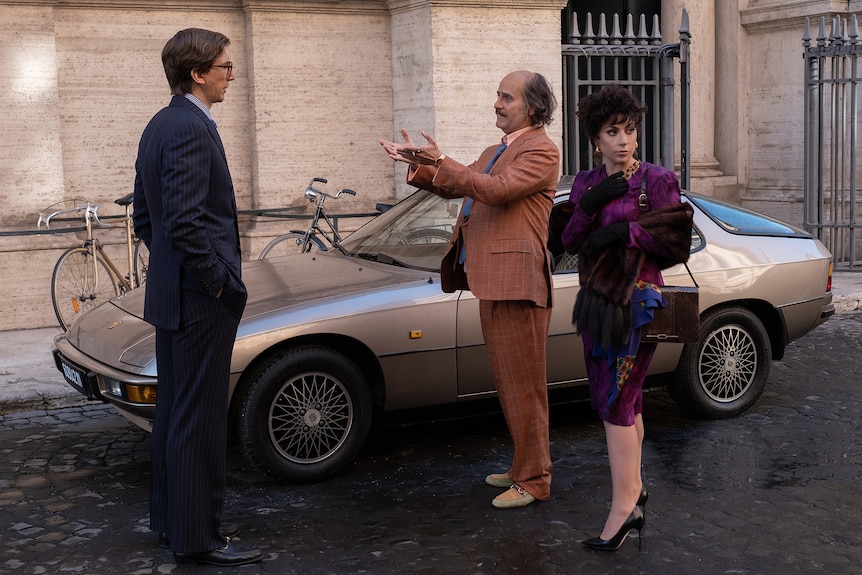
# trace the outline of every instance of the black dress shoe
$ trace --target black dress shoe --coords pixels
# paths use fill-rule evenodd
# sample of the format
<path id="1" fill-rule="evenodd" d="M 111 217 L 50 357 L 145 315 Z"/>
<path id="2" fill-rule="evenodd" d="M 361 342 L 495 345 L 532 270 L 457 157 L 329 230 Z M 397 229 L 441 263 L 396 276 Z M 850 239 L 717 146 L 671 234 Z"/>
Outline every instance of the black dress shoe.
<path id="1" fill-rule="evenodd" d="M 206 564 L 220 566 L 235 566 L 248 564 L 257 562 L 262 559 L 262 553 L 259 549 L 242 550 L 238 549 L 229 539 L 224 546 L 207 552 L 191 553 L 174 553 L 175 562 L 179 565 L 189 565 Z"/>
<path id="2" fill-rule="evenodd" d="M 236 537 L 239 533 L 239 527 L 236 523 L 222 522 L 221 527 L 219 530 L 219 535 L 224 539 Z M 163 531 L 159 533 L 159 543 L 160 547 L 166 549 L 170 548 L 170 541 L 169 534 Z"/>

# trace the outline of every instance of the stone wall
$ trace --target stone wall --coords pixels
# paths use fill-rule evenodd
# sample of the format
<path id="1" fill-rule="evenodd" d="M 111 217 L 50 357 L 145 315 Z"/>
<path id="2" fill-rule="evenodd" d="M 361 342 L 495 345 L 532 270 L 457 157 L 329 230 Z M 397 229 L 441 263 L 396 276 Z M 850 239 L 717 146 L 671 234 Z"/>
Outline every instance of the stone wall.
<path id="1" fill-rule="evenodd" d="M 301 193 L 312 176 L 328 178 L 327 189 L 353 188 L 358 196 L 329 205 L 336 213 L 372 212 L 376 203 L 396 201 L 412 191 L 404 182 L 406 167 L 388 160 L 378 145 L 379 137 L 396 137 L 403 126 L 418 140 L 420 129 L 435 135 L 445 153 L 466 163 L 499 137 L 492 108 L 499 79 L 508 71 L 524 68 L 545 73 L 561 97 L 560 19 L 563 0 L 83 0 L 0 0 L 0 189 L 4 208 L 0 213 L 0 330 L 54 325 L 49 288 L 53 265 L 64 248 L 77 241 L 74 234 L 13 235 L 34 228 L 40 209 L 75 194 L 103 204 L 105 214 L 122 213 L 112 200 L 131 191 L 137 142 L 145 123 L 170 99 L 159 56 L 165 41 L 181 28 L 194 26 L 221 30 L 233 40 L 230 50 L 237 77 L 223 102 L 212 109 L 228 154 L 240 210 L 292 206 L 300 213 L 309 207 Z M 692 189 L 760 210 L 796 225 L 802 225 L 803 161 L 803 79 L 802 38 L 804 21 L 862 12 L 862 0 L 750 0 L 693 2 L 662 0 L 662 33 L 668 43 L 676 38 L 683 6 L 690 12 L 692 41 Z M 280 221 L 245 222 L 241 231 L 245 257 L 254 257 L 271 237 L 293 225 Z M 121 234 L 106 235 L 112 250 L 121 251 Z M 561 145 L 561 121 L 551 125 L 550 134 Z"/>
<path id="2" fill-rule="evenodd" d="M 446 153 L 467 163 L 502 134 L 494 127 L 493 103 L 500 78 L 509 70 L 525 68 L 545 73 L 560 94 L 559 14 L 565 0 L 160 0 L 0 0 L 0 156 L 0 186 L 5 208 L 0 214 L 0 277 L 0 329 L 36 328 L 55 324 L 49 290 L 52 266 L 64 249 L 77 241 L 75 234 L 9 235 L 34 228 L 40 209 L 76 194 L 103 204 L 103 214 L 123 213 L 112 201 L 132 190 L 137 142 L 146 123 L 170 98 L 159 55 L 164 44 L 179 28 L 200 27 L 221 31 L 231 39 L 230 53 L 237 78 L 213 113 L 228 155 L 240 209 L 309 206 L 301 193 L 313 175 L 329 179 L 326 189 L 353 188 L 358 196 L 328 204 L 335 213 L 371 212 L 377 202 L 391 202 L 408 194 L 403 170 L 383 154 L 377 139 L 393 137 L 402 126 L 435 134 Z M 254 258 L 268 240 L 288 226 L 283 220 L 248 223 L 242 229 L 244 256 Z M 113 231 L 104 237 L 120 255 L 122 235 Z M 554 124 L 551 135 L 560 143 L 560 123 Z"/>

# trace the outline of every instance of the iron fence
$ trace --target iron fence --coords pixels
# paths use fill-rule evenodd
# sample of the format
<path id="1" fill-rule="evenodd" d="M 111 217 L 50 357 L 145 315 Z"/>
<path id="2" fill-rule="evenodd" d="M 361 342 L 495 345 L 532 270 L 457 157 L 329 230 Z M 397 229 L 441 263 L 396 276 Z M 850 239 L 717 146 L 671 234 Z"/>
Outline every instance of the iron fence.
<path id="1" fill-rule="evenodd" d="M 831 30 L 827 37 L 825 17 L 820 18 L 818 35 L 812 43 L 808 18 L 805 23 L 803 39 L 805 66 L 804 113 L 804 227 L 819 238 L 832 251 L 834 264 L 851 269 L 859 265 L 857 247 L 860 231 L 857 206 L 857 178 L 859 167 L 856 159 L 859 124 L 859 79 L 858 58 L 862 51 L 859 39 L 857 16 L 853 14 L 850 21 L 837 15 L 831 21 Z"/>
<path id="2" fill-rule="evenodd" d="M 605 14 L 600 14 L 596 32 L 592 14 L 586 14 L 584 33 L 579 30 L 577 15 L 573 13 L 568 42 L 562 45 L 563 69 L 563 142 L 563 173 L 572 174 L 592 167 L 592 147 L 581 130 L 575 113 L 578 100 L 609 83 L 620 84 L 630 89 L 636 97 L 647 105 L 648 110 L 638 135 L 639 148 L 642 159 L 674 170 L 676 154 L 674 132 L 675 105 L 674 100 L 675 81 L 674 60 L 679 61 L 680 107 L 680 180 L 683 188 L 688 189 L 690 181 L 689 156 L 690 111 L 689 104 L 689 59 L 691 37 L 687 11 L 683 9 L 678 43 L 663 45 L 658 16 L 653 17 L 651 31 L 647 31 L 647 17 L 641 14 L 635 31 L 633 14 L 625 15 L 625 31 L 620 29 L 620 14 L 613 14 L 610 33 Z"/>

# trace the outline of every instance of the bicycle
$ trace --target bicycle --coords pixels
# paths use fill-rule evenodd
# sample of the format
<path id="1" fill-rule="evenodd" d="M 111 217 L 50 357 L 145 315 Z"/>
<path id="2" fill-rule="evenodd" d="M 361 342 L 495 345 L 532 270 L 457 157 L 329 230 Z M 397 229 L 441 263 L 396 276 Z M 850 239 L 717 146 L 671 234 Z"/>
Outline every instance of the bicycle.
<path id="1" fill-rule="evenodd" d="M 341 242 L 342 238 L 333 222 L 324 209 L 324 203 L 327 198 L 338 199 L 343 194 L 355 196 L 356 192 L 346 188 L 341 189 L 333 195 L 315 187 L 315 183 L 327 184 L 328 180 L 324 178 L 314 177 L 309 183 L 304 194 L 308 201 L 317 205 L 311 224 L 306 231 L 293 230 L 277 237 L 270 241 L 263 249 L 257 259 L 310 252 L 315 250 L 326 251 L 331 247 L 335 247 Z M 321 218 L 329 228 L 329 233 L 323 230 L 320 224 Z"/>
<path id="2" fill-rule="evenodd" d="M 94 235 L 94 225 L 101 228 L 109 228 L 114 226 L 99 220 L 99 206 L 81 197 L 56 203 L 40 213 L 37 227 L 41 229 L 43 222 L 46 229 L 50 229 L 51 220 L 61 215 L 74 213 L 85 221 L 85 237 L 81 245 L 70 248 L 60 256 L 54 267 L 51 283 L 52 299 L 55 314 L 62 328 L 66 330 L 76 318 L 111 298 L 143 285 L 146 281 L 149 253 L 145 243 L 134 236 L 132 216 L 133 192 L 114 201 L 125 209 L 125 214 L 123 218 L 126 238 L 128 273 L 124 275 L 110 258 L 100 242 Z M 71 203 L 71 208 L 64 207 Z"/>

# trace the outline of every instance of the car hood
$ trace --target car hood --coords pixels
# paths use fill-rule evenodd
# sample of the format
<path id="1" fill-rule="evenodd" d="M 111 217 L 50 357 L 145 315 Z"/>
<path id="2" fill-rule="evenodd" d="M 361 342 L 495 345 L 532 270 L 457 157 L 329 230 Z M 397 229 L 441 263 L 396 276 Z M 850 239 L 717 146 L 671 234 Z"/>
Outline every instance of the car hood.
<path id="1" fill-rule="evenodd" d="M 350 313 L 362 311 L 362 305 L 357 306 L 357 300 L 365 295 L 378 294 L 390 287 L 413 283 L 429 284 L 439 281 L 437 273 L 406 268 L 347 256 L 333 252 L 320 252 L 250 261 L 243 264 L 243 279 L 250 294 L 236 338 L 265 329 L 312 322 L 331 315 L 339 301 L 351 300 Z M 116 368 L 139 373 L 155 373 L 155 335 L 153 327 L 143 320 L 145 286 L 113 299 L 83 316 L 71 326 L 65 337 L 77 349 L 99 361 Z M 378 297 L 369 299 L 381 303 Z"/>
<path id="2" fill-rule="evenodd" d="M 346 296 L 354 297 L 361 293 L 376 292 L 392 286 L 414 281 L 430 283 L 438 280 L 440 274 L 351 257 L 330 251 L 252 261 L 243 265 L 243 279 L 247 286 L 249 297 L 243 319 L 243 323 L 284 308 L 303 306 L 310 303 L 318 305 L 325 299 L 340 299 Z"/>

